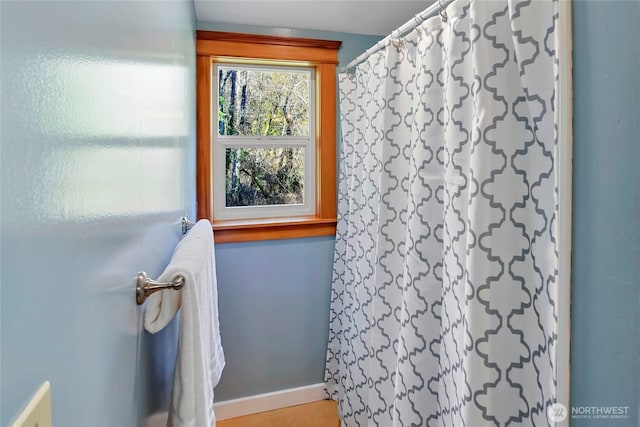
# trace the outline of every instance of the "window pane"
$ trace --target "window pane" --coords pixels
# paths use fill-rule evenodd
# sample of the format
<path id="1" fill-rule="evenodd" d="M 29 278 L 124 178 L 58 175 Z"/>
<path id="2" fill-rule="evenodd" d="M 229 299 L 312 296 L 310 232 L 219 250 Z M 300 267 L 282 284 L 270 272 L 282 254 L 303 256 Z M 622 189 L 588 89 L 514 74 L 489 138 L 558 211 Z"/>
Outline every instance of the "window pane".
<path id="1" fill-rule="evenodd" d="M 218 135 L 263 136 L 310 136 L 309 122 L 311 74 L 306 70 L 263 69 L 233 65 L 217 67 L 219 91 Z"/>
<path id="2" fill-rule="evenodd" d="M 226 148 L 226 157 L 225 183 L 226 191 L 226 207 L 304 204 L 304 147 L 289 147 L 287 148 Z"/>

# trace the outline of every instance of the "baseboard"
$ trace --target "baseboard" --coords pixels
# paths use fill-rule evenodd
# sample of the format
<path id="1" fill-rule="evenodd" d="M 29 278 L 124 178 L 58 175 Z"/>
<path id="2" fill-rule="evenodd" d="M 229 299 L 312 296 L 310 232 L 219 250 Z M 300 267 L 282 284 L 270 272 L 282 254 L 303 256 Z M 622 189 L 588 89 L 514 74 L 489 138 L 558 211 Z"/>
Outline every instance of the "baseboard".
<path id="1" fill-rule="evenodd" d="M 313 402 L 325 399 L 324 383 L 323 383 L 278 391 L 220 402 L 214 404 L 214 409 L 217 420 L 221 420 L 243 416 L 287 407 Z M 168 412 L 156 413 L 147 418 L 146 427 L 165 427 L 167 424 Z"/>
<path id="2" fill-rule="evenodd" d="M 217 420 L 221 420 L 231 418 L 298 405 L 325 399 L 324 383 L 320 383 L 312 385 L 289 389 L 220 402 L 214 404 L 214 409 Z"/>

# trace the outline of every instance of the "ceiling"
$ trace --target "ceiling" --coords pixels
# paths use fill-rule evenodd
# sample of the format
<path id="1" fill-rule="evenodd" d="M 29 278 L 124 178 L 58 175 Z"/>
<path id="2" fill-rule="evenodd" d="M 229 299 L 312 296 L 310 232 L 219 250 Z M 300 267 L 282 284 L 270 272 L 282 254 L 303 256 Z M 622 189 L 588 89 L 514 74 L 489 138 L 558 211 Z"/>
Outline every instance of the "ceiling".
<path id="1" fill-rule="evenodd" d="M 286 28 L 316 30 L 377 35 L 387 35 L 425 9 L 434 1 L 432 0 L 411 1 L 399 0 L 372 1 L 366 0 L 276 0 L 194 0 L 197 20 L 203 22 L 255 25 L 279 28 Z"/>

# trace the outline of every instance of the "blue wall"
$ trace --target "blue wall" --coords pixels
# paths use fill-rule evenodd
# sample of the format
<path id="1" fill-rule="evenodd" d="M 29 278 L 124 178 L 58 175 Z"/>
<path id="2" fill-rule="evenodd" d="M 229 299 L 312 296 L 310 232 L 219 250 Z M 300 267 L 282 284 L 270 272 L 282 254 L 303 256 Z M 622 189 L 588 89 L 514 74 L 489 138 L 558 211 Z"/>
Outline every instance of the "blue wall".
<path id="1" fill-rule="evenodd" d="M 179 218 L 185 214 L 193 217 L 195 210 L 194 15 L 192 2 L 85 2 L 1 2 L 1 151 L 1 406 L 0 425 L 9 425 L 44 380 L 51 380 L 54 426 L 137 426 L 151 411 L 166 409 L 175 354 L 175 325 L 157 337 L 142 333 L 142 311 L 134 302 L 134 276 L 144 269 L 154 278 L 162 271 L 181 236 Z"/>
<path id="2" fill-rule="evenodd" d="M 323 382 L 327 336 L 334 243 L 334 237 L 316 238 L 216 245 L 221 332 L 227 363 L 220 383 L 216 390 L 216 400 L 221 401 Z M 381 37 L 362 35 L 304 30 L 297 30 L 198 22 L 198 29 L 338 40 L 344 41 L 338 57 L 343 66 L 378 41 Z"/>
<path id="3" fill-rule="evenodd" d="M 323 237 L 220 245 L 216 246 L 221 332 L 227 362 L 220 385 L 215 389 L 216 399 L 219 401 L 323 382 L 326 346 L 328 338 L 329 303 L 334 241 L 333 237 Z"/>
<path id="4" fill-rule="evenodd" d="M 2 361 L 0 425 L 8 425 L 44 379 L 52 381 L 55 425 L 139 425 L 148 413 L 165 408 L 170 387 L 175 326 L 153 338 L 141 332 L 141 310 L 133 304 L 133 278 L 140 269 L 155 277 L 163 268 L 180 236 L 177 217 L 194 214 L 193 11 L 188 2 L 1 2 L 2 105 L 1 126 L 1 325 Z M 630 405 L 631 417 L 615 426 L 639 426 L 640 376 L 640 200 L 639 85 L 640 65 L 639 2 L 574 2 L 574 239 L 572 301 L 572 405 Z M 323 381 L 333 242 L 332 237 L 217 245 L 221 327 L 228 364 L 215 396 L 223 400 Z M 374 36 L 198 23 L 200 29 L 288 35 L 343 40 L 340 60 L 343 65 L 380 39 Z M 576 419 L 571 425 L 597 425 Z"/>
<path id="5" fill-rule="evenodd" d="M 629 418 L 625 420 L 573 420 L 571 426 L 601 425 L 638 427 L 640 421 L 640 113 L 640 1 L 579 1 L 573 3 L 574 59 L 574 167 L 572 321 L 571 393 L 573 406 L 630 406 Z"/>

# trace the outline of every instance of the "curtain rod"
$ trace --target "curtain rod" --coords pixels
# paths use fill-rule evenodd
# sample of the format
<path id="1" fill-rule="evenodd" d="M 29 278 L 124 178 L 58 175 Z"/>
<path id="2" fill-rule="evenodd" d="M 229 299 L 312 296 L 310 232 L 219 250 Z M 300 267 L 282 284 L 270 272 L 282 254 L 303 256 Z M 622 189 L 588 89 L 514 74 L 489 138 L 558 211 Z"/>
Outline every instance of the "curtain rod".
<path id="1" fill-rule="evenodd" d="M 445 23 L 447 19 L 445 8 L 455 0 L 437 0 L 425 10 L 417 14 L 411 19 L 390 34 L 382 40 L 378 42 L 362 54 L 357 57 L 341 69 L 342 73 L 357 65 L 377 51 L 382 49 L 390 43 L 393 38 L 399 38 L 409 32 L 429 18 L 439 14 Z"/>

